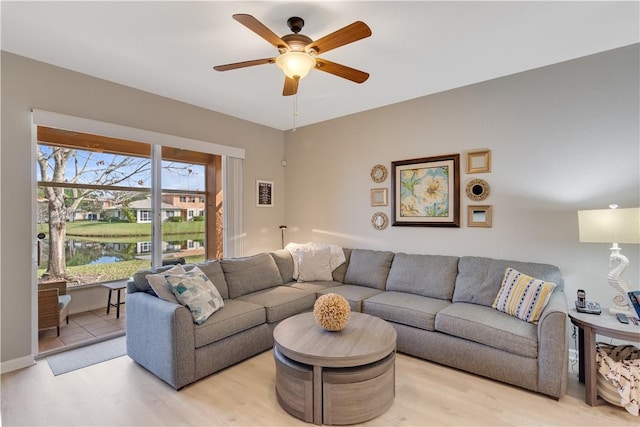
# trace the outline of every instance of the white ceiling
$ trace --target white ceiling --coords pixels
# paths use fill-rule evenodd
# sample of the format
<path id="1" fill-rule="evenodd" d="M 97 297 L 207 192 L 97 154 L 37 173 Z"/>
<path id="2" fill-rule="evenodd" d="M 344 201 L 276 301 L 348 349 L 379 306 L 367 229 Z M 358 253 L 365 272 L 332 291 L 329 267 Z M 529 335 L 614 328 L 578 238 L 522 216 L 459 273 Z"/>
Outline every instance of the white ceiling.
<path id="1" fill-rule="evenodd" d="M 276 48 L 231 18 L 234 13 L 250 13 L 280 36 L 290 33 L 285 21 L 292 16 L 300 16 L 307 22 L 302 33 L 316 39 L 358 20 L 365 21 L 373 31 L 371 37 L 326 53 L 323 58 L 371 73 L 369 80 L 359 85 L 323 72 L 313 71 L 301 81 L 298 96 L 298 127 L 422 96 L 639 42 L 639 1 L 601 2 L 440 1 L 385 2 L 375 1 L 290 1 L 100 2 L 14 2 L 2 0 L 1 48 L 6 51 L 282 130 L 293 128 L 294 97 L 282 97 L 283 75 L 274 63 L 225 72 L 213 71 L 215 65 L 276 56 Z"/>

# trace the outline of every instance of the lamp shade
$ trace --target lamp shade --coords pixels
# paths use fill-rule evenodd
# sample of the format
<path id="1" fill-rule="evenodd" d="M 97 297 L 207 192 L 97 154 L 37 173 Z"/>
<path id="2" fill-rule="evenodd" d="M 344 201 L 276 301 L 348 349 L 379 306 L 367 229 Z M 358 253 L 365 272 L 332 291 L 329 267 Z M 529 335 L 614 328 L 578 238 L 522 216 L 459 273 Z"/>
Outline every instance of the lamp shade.
<path id="1" fill-rule="evenodd" d="M 640 244 L 640 208 L 628 208 L 624 209 L 606 209 L 578 211 L 579 227 L 579 241 L 590 243 L 613 243 L 636 244 Z"/>
<path id="2" fill-rule="evenodd" d="M 292 78 L 296 78 L 303 79 L 316 64 L 315 58 L 304 52 L 288 52 L 283 54 L 282 54 L 276 58 L 276 65 L 281 68 L 287 77 Z"/>

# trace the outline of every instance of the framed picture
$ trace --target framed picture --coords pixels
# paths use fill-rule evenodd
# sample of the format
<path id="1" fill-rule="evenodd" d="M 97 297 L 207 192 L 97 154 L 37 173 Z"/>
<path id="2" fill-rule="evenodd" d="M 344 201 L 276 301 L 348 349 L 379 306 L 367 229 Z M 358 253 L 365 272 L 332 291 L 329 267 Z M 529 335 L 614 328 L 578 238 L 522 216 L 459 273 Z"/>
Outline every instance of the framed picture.
<path id="1" fill-rule="evenodd" d="M 459 185 L 459 154 L 447 155 L 392 162 L 392 226 L 420 226 L 459 227 L 459 208 L 460 204 Z"/>
<path id="2" fill-rule="evenodd" d="M 481 150 L 477 151 L 467 152 L 467 174 L 478 173 L 487 173 L 491 171 L 491 154 L 490 150 Z"/>
<path id="3" fill-rule="evenodd" d="M 370 190 L 371 192 L 371 206 L 388 206 L 388 195 L 387 188 L 375 188 Z"/>
<path id="4" fill-rule="evenodd" d="M 273 201 L 274 203 L 273 195 L 274 197 L 274 184 L 272 181 L 256 180 L 256 207 L 274 207 Z"/>
<path id="5" fill-rule="evenodd" d="M 468 217 L 467 218 L 467 225 L 470 227 L 484 227 L 488 228 L 492 227 L 492 206 L 488 205 L 469 205 L 467 208 Z"/>

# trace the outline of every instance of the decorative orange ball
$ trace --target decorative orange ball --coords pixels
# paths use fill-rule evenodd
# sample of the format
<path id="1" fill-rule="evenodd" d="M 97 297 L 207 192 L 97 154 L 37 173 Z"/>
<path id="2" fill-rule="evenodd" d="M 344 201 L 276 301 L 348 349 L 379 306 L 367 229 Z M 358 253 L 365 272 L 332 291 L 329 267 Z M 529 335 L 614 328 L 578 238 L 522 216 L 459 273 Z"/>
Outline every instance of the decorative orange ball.
<path id="1" fill-rule="evenodd" d="M 341 331 L 347 324 L 350 317 L 350 307 L 348 301 L 342 296 L 334 293 L 330 293 L 321 296 L 315 301 L 313 313 L 316 323 L 323 328 L 329 331 Z"/>

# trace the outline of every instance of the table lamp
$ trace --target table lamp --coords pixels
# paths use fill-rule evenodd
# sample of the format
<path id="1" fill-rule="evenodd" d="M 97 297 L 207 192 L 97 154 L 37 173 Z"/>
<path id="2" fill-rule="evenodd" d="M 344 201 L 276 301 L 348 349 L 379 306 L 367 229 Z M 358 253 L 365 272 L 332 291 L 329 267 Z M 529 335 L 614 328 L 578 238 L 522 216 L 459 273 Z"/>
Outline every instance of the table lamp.
<path id="1" fill-rule="evenodd" d="M 579 241 L 590 243 L 612 243 L 610 258 L 610 267 L 613 267 L 607 277 L 609 284 L 618 292 L 613 299 L 613 304 L 610 309 L 611 314 L 623 313 L 629 316 L 634 316 L 628 297 L 629 287 L 621 278 L 623 272 L 629 264 L 628 258 L 620 253 L 619 243 L 630 244 L 640 244 L 640 208 L 617 209 L 617 205 L 610 205 L 610 209 L 605 209 L 578 211 L 579 227 Z"/>

